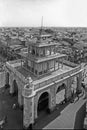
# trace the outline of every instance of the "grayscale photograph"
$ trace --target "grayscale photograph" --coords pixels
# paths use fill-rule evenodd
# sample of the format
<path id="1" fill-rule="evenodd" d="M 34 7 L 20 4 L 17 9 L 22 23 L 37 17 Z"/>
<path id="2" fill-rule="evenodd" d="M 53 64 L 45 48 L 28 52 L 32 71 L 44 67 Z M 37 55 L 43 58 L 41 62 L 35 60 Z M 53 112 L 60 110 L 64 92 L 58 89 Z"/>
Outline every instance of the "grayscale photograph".
<path id="1" fill-rule="evenodd" d="M 0 130 L 35 130 L 64 129 L 87 129 L 87 0 L 0 0 Z"/>

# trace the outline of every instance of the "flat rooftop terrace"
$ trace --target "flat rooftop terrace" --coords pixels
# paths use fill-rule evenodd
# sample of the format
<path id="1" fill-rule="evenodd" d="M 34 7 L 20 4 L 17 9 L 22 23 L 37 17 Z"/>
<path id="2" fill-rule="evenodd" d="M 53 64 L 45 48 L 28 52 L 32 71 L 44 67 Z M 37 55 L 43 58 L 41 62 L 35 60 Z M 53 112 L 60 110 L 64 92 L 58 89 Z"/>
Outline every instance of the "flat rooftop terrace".
<path id="1" fill-rule="evenodd" d="M 22 65 L 21 67 L 21 60 L 18 60 L 16 61 L 7 62 L 7 65 L 6 65 L 9 70 L 13 71 L 13 73 L 15 73 L 24 83 L 26 82 L 26 78 L 30 76 L 34 82 L 33 82 L 35 86 L 35 90 L 38 88 L 46 86 L 49 86 L 49 84 L 54 84 L 54 82 L 60 82 L 65 79 L 69 77 L 79 73 L 81 71 L 82 71 L 81 67 L 80 65 L 73 67 L 72 67 L 68 64 L 69 65 L 63 64 L 63 66 L 61 69 L 61 63 L 59 68 L 60 69 L 58 69 L 54 71 L 51 69 L 49 73 L 48 71 L 48 73 L 41 76 L 40 77 L 36 76 L 26 68 Z M 56 64 L 55 68 L 56 68 L 59 66 Z"/>
<path id="2" fill-rule="evenodd" d="M 50 79 L 50 77 L 57 75 L 64 74 L 62 73 L 68 72 L 73 69 L 71 68 L 73 67 L 71 67 L 64 65 L 63 64 L 63 68 L 58 69 L 55 71 L 49 73 L 41 76 L 39 77 L 33 75 L 33 73 L 29 72 L 26 68 L 19 66 L 15 67 L 17 71 L 21 73 L 25 78 L 29 76 L 33 79 L 34 82 L 35 80 L 35 83 L 39 83 L 41 80 L 42 82 L 48 79 Z"/>
<path id="3" fill-rule="evenodd" d="M 50 60 L 54 59 L 58 59 L 56 58 L 60 59 L 66 57 L 66 55 L 64 54 L 57 53 L 50 56 L 51 55 L 49 55 L 43 58 L 42 57 L 36 58 L 36 56 L 33 60 L 32 54 L 29 58 L 28 56 L 28 59 L 32 59 L 31 60 L 36 62 L 37 63 L 38 63 Z"/>

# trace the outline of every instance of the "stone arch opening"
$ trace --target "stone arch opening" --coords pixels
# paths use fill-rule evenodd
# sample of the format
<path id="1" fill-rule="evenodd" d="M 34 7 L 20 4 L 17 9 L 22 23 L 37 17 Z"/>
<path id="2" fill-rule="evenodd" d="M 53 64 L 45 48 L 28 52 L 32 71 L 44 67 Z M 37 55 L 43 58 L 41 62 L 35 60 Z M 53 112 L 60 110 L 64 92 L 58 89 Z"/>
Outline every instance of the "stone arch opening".
<path id="1" fill-rule="evenodd" d="M 9 72 L 7 72 L 6 75 L 6 81 L 5 86 L 7 87 L 11 86 L 9 84 Z"/>
<path id="2" fill-rule="evenodd" d="M 72 77 L 71 90 L 71 92 L 75 94 L 77 89 L 77 80 L 78 76 L 73 76 L 75 77 Z"/>
<path id="3" fill-rule="evenodd" d="M 45 93 L 42 93 L 40 97 L 39 97 L 37 111 L 38 113 L 42 111 L 46 111 L 49 107 L 49 93 L 47 92 L 43 92 Z"/>
<path id="4" fill-rule="evenodd" d="M 65 100 L 65 94 L 66 84 L 65 83 L 61 83 L 63 84 L 59 85 L 56 91 L 56 104 L 60 104 L 61 102 Z"/>
<path id="5" fill-rule="evenodd" d="M 18 95 L 18 85 L 16 80 L 14 78 L 13 82 L 14 94 L 17 95 Z"/>

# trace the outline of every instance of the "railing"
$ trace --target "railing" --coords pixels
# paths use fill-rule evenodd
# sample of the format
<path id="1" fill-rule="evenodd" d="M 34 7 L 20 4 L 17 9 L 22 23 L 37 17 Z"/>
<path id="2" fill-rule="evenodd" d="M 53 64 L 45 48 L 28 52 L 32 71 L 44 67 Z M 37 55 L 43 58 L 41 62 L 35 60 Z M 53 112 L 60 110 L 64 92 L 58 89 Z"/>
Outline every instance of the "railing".
<path id="1" fill-rule="evenodd" d="M 13 64 L 18 63 L 24 60 L 20 59 L 19 59 L 17 60 L 9 61 L 9 64 Z M 8 63 L 7 61 L 6 65 Z"/>
<path id="2" fill-rule="evenodd" d="M 66 65 L 70 65 L 68 66 L 74 67 L 78 66 L 78 64 L 70 62 L 71 61 L 63 60 L 63 63 Z"/>
<path id="3" fill-rule="evenodd" d="M 49 79 L 44 79 L 46 80 L 42 82 L 42 81 L 43 80 L 39 81 L 40 82 L 36 84 L 34 81 L 34 90 L 38 89 L 39 88 L 44 87 L 44 86 L 49 84 L 55 81 L 57 81 L 63 78 L 73 74 L 81 70 L 81 66 L 77 66 L 79 67 L 74 68 L 71 70 L 67 72 L 65 72 L 61 74 L 57 75 L 59 74 L 49 77 Z"/>
<path id="4" fill-rule="evenodd" d="M 80 71 L 81 70 L 81 66 L 80 65 L 74 68 L 72 68 L 72 70 L 62 73 L 58 75 L 59 74 L 56 74 L 52 76 L 52 75 L 46 78 L 45 77 L 43 82 L 43 79 L 39 80 L 37 84 L 37 80 L 33 82 L 34 84 L 34 90 L 38 89 L 45 86 L 50 84 L 54 82 L 55 81 L 57 81 L 63 78 L 73 74 Z M 6 63 L 7 68 L 11 71 L 13 71 L 15 75 L 17 75 L 20 79 L 20 80 L 26 84 L 27 82 L 24 76 L 13 67 L 10 65 L 12 64 Z"/>

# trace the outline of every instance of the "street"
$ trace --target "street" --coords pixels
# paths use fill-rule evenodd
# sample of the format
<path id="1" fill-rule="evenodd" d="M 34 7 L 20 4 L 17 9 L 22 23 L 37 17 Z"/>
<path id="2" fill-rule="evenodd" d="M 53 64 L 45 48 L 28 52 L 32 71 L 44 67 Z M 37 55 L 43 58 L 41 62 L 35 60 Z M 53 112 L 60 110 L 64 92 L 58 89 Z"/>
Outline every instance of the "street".
<path id="1" fill-rule="evenodd" d="M 85 106 L 86 98 L 84 101 L 83 97 L 80 97 L 80 98 L 77 102 L 70 104 L 65 108 L 62 110 L 60 115 L 58 116 L 46 126 L 42 129 L 75 129 L 73 128 L 79 129 L 83 128 L 83 124 L 85 113 Z M 78 114 L 79 111 L 80 114 Z"/>

